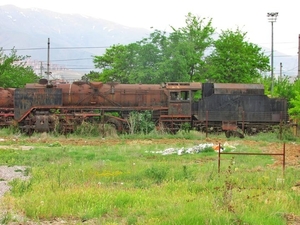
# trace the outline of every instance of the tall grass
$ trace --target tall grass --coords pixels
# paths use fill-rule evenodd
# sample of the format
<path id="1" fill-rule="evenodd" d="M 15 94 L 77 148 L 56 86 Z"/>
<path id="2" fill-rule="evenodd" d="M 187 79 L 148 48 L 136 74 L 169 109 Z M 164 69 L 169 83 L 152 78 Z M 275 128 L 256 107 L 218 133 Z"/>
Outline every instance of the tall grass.
<path id="1" fill-rule="evenodd" d="M 181 155 L 162 155 L 155 152 L 171 147 L 188 147 L 193 145 L 210 141 L 203 136 L 191 136 L 196 134 L 186 134 L 188 138 L 184 139 L 184 134 L 179 134 L 167 143 L 151 141 L 122 137 L 116 142 L 102 141 L 90 146 L 88 141 L 83 145 L 68 144 L 64 143 L 64 139 L 51 138 L 44 139 L 40 136 L 19 139 L 18 144 L 34 144 L 34 149 L 29 151 L 7 150 L 0 150 L 0 164 L 11 165 L 24 165 L 29 167 L 28 172 L 31 178 L 25 181 L 15 180 L 10 183 L 12 187 L 11 191 L 2 199 L 5 206 L 15 213 L 23 214 L 25 218 L 36 221 L 51 220 L 58 218 L 68 221 L 76 221 L 78 225 L 82 223 L 107 224 L 281 224 L 286 224 L 285 214 L 299 215 L 300 201 L 299 193 L 291 189 L 300 179 L 299 167 L 288 167 L 283 178 L 281 167 L 269 167 L 275 161 L 269 156 L 234 156 L 226 155 L 222 156 L 220 174 L 217 169 L 217 154 L 213 152 Z M 244 140 L 236 139 L 228 139 L 238 143 L 234 151 L 247 152 L 260 152 L 267 144 L 268 139 L 261 135 L 260 140 L 251 146 L 243 144 Z M 13 215 L 5 214 L 0 220 L 4 224 L 9 224 L 13 219 Z M 9 145 L 12 141 L 8 139 L 3 144 Z M 29 142 L 34 139 L 45 141 Z"/>

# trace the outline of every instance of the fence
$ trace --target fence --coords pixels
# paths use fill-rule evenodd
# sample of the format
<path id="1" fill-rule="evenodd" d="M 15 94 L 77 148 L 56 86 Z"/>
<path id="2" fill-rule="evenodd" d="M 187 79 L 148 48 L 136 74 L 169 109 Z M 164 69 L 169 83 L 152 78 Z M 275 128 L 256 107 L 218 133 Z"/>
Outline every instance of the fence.
<path id="1" fill-rule="evenodd" d="M 285 143 L 283 143 L 283 149 L 282 153 L 249 153 L 243 152 L 245 153 L 239 152 L 221 152 L 221 147 L 219 142 L 218 159 L 218 173 L 220 173 L 221 157 L 221 155 L 225 154 L 229 155 L 261 155 L 278 156 L 282 156 L 282 165 L 283 175 L 284 177 L 285 167 Z"/>

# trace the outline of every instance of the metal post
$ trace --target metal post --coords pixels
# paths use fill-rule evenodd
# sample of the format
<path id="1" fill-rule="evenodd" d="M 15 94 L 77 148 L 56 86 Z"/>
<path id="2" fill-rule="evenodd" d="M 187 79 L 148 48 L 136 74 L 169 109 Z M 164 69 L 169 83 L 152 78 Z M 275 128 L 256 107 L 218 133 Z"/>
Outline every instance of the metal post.
<path id="1" fill-rule="evenodd" d="M 273 96 L 274 82 L 274 61 L 273 63 L 274 55 L 274 51 L 273 46 L 274 48 L 274 44 L 273 39 L 274 41 L 273 34 L 273 21 L 271 21 L 271 83 L 272 81 L 271 86 L 271 96 Z"/>
<path id="2" fill-rule="evenodd" d="M 40 64 L 40 75 L 42 79 L 43 73 L 42 72 L 43 66 L 41 61 Z"/>
<path id="3" fill-rule="evenodd" d="M 220 173 L 220 169 L 221 157 L 220 159 L 221 155 L 221 149 L 220 151 L 221 147 L 219 142 L 218 156 L 218 173 Z"/>
<path id="4" fill-rule="evenodd" d="M 208 136 L 208 111 L 206 111 L 206 139 Z"/>
<path id="5" fill-rule="evenodd" d="M 279 82 L 283 81 L 282 80 L 282 62 L 280 62 L 280 71 Z"/>
<path id="6" fill-rule="evenodd" d="M 281 110 L 280 115 L 280 140 L 282 140 L 282 135 L 283 129 L 282 125 L 283 126 L 282 118 L 282 114 L 283 114 Z"/>
<path id="7" fill-rule="evenodd" d="M 242 111 L 242 130 L 244 136 L 245 134 L 245 111 Z"/>
<path id="8" fill-rule="evenodd" d="M 278 15 L 278 12 L 270 12 L 272 13 L 267 13 L 268 20 L 271 22 L 271 81 L 272 79 L 271 88 L 271 96 L 273 96 L 274 80 L 274 64 L 273 62 L 274 58 L 273 52 L 274 53 L 273 45 L 274 47 L 273 38 L 274 40 L 273 35 L 273 23 L 276 22 L 276 19 Z"/>
<path id="9" fill-rule="evenodd" d="M 285 159 L 286 149 L 285 148 L 285 141 L 283 144 L 283 178 L 285 174 L 285 162 L 286 164 Z"/>
<path id="10" fill-rule="evenodd" d="M 50 70 L 49 72 L 50 62 L 50 38 L 48 38 L 48 50 L 47 54 L 48 52 L 47 57 L 47 79 L 49 83 L 49 78 Z"/>

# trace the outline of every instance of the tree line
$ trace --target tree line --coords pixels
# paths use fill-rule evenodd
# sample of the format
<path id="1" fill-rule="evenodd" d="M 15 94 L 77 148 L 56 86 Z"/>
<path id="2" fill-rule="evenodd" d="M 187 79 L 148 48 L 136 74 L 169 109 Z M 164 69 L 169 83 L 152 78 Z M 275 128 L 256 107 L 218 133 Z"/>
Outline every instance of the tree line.
<path id="1" fill-rule="evenodd" d="M 186 17 L 186 26 L 178 29 L 171 27 L 172 32 L 166 33 L 165 31 L 155 30 L 149 36 L 139 41 L 125 45 L 117 44 L 107 49 L 104 55 L 94 57 L 95 68 L 100 69 L 100 73 L 90 73 L 84 77 L 91 80 L 96 80 L 106 82 L 137 83 L 143 83 L 152 84 L 164 82 L 196 82 L 241 83 L 254 83 L 258 82 L 262 74 L 270 70 L 269 61 L 269 57 L 265 55 L 261 48 L 255 44 L 246 41 L 246 33 L 239 29 L 222 31 L 219 35 L 215 33 L 215 29 L 212 24 L 212 19 L 196 17 L 190 13 Z"/>

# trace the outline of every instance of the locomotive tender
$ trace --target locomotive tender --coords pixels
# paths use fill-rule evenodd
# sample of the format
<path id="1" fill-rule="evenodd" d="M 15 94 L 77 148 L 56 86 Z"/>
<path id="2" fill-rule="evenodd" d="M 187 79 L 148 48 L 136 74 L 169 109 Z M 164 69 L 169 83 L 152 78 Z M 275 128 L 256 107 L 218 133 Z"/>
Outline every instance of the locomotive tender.
<path id="1" fill-rule="evenodd" d="M 127 119 L 131 111 L 151 111 L 153 120 L 157 126 L 163 127 L 172 132 L 178 131 L 184 124 L 188 124 L 191 128 L 206 132 L 225 132 L 227 137 L 237 134 L 242 137 L 244 133 L 251 135 L 258 132 L 270 130 L 274 125 L 286 123 L 288 119 L 286 100 L 281 98 L 270 98 L 264 94 L 264 87 L 260 84 L 189 83 L 183 82 L 171 82 L 163 84 L 128 84 L 93 82 L 80 81 L 71 83 L 61 83 L 49 85 L 48 81 L 43 80 L 39 83 L 28 84 L 23 88 L 0 88 L 0 127 L 17 124 L 21 130 L 28 133 L 37 132 L 50 132 L 59 126 L 64 133 L 72 132 L 76 126 L 85 121 L 91 121 L 97 118 L 101 118 L 101 123 L 110 123 L 119 131 L 125 131 L 128 126 Z M 119 116 L 112 116 L 112 113 L 118 113 Z"/>

